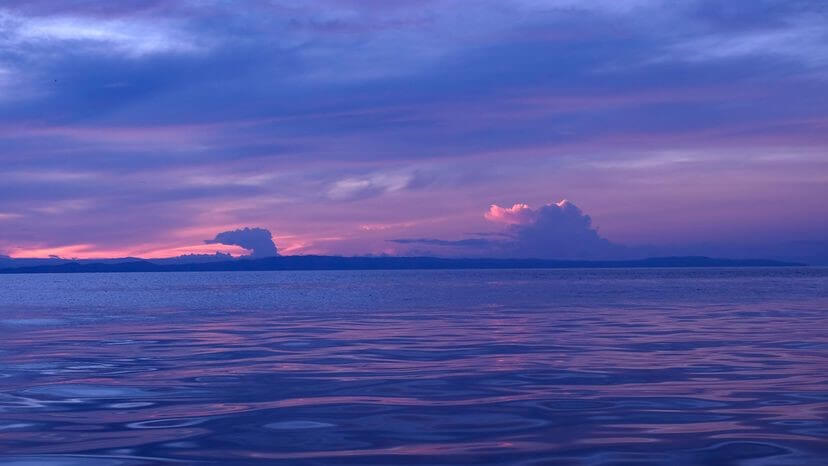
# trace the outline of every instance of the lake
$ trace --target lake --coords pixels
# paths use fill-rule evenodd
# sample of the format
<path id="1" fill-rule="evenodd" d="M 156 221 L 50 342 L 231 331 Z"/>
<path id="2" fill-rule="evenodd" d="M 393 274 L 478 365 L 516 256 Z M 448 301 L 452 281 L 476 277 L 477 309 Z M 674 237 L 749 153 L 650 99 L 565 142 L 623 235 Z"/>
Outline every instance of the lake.
<path id="1" fill-rule="evenodd" d="M 686 465 L 796 465 L 828 463 L 828 268 L 625 269 L 168 273 L 1 275 L 0 285 L 0 465 L 266 464 L 317 465 L 333 464 Z"/>

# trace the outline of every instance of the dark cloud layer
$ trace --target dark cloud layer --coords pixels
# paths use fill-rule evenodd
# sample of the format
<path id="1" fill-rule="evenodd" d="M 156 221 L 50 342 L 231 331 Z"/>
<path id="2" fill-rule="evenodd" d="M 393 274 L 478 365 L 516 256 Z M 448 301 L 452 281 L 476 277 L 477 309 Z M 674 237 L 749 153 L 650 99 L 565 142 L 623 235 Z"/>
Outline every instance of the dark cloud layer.
<path id="1" fill-rule="evenodd" d="M 214 239 L 210 240 L 205 240 L 205 244 L 213 244 L 236 245 L 248 250 L 251 252 L 250 256 L 256 258 L 270 257 L 278 255 L 276 246 L 272 238 L 272 234 L 269 230 L 261 228 L 252 228 L 246 227 L 246 228 L 222 232 L 216 235 Z"/>

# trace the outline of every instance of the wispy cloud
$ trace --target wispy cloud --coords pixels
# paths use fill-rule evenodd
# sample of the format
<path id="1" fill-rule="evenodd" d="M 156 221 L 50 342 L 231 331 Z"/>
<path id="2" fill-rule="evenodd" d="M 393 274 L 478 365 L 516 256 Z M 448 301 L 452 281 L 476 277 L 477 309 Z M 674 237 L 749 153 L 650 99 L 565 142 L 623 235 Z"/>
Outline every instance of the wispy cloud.
<path id="1" fill-rule="evenodd" d="M 327 195 L 334 200 L 353 200 L 376 196 L 384 194 L 397 192 L 405 189 L 411 187 L 415 179 L 414 174 L 400 173 L 376 173 L 361 177 L 350 177 L 339 180 L 333 183 L 328 190 Z"/>
<path id="2" fill-rule="evenodd" d="M 688 38 L 671 46 L 670 58 L 695 62 L 712 61 L 723 62 L 730 59 L 772 57 L 793 60 L 804 65 L 815 68 L 822 68 L 828 65 L 828 32 L 825 26 L 828 16 L 819 19 L 803 21 L 798 24 L 779 29 L 720 32 L 709 35 Z"/>
<path id="3" fill-rule="evenodd" d="M 0 221 L 10 220 L 17 219 L 22 217 L 22 214 L 6 212 L 0 212 Z"/>
<path id="4" fill-rule="evenodd" d="M 194 37 L 183 32 L 181 25 L 164 20 L 124 19 L 93 18 L 81 16 L 61 16 L 27 17 L 3 13 L 0 9 L 0 23 L 5 25 L 6 33 L 1 40 L 7 48 L 16 49 L 47 45 L 54 47 L 62 43 L 66 46 L 87 46 L 98 52 L 113 54 L 122 54 L 138 58 L 148 55 L 162 53 L 190 53 L 202 50 L 206 47 L 206 39 Z"/>
<path id="5" fill-rule="evenodd" d="M 483 248 L 492 246 L 493 242 L 491 240 L 479 238 L 473 238 L 457 240 L 447 240 L 431 238 L 402 238 L 400 239 L 392 239 L 388 241 L 400 244 L 411 244 L 432 245 L 441 246 L 460 247 Z"/>

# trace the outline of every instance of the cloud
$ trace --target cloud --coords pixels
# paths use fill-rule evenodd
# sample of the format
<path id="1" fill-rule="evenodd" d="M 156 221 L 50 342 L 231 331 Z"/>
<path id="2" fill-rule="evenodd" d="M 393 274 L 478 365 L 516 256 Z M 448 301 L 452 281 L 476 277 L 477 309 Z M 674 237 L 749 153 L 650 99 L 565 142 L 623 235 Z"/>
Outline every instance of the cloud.
<path id="1" fill-rule="evenodd" d="M 0 12 L 0 17 L 6 24 L 11 26 L 11 32 L 1 42 L 13 50 L 36 46 L 67 44 L 77 47 L 80 45 L 93 46 L 96 50 L 138 58 L 157 53 L 172 53 L 193 52 L 201 49 L 201 45 L 195 43 L 195 39 L 183 35 L 179 26 L 157 18 L 150 20 L 136 18 L 124 19 L 92 18 L 81 16 L 63 16 L 33 17 L 14 16 Z"/>
<path id="2" fill-rule="evenodd" d="M 599 235 L 598 231 L 593 227 L 591 218 L 573 203 L 567 200 L 545 205 L 537 209 L 533 209 L 524 204 L 519 204 L 509 209 L 505 209 L 496 205 L 491 206 L 486 218 L 490 220 L 499 221 L 509 220 L 508 232 L 512 234 L 514 240 L 506 244 L 506 249 L 518 257 L 531 257 L 564 259 L 605 258 L 613 257 L 622 252 L 623 247 L 612 243 Z M 493 211 L 504 215 L 498 216 L 490 215 Z"/>
<path id="3" fill-rule="evenodd" d="M 364 177 L 353 177 L 340 180 L 334 183 L 328 190 L 328 196 L 334 200 L 350 200 L 361 199 L 399 191 L 410 187 L 416 178 L 412 175 L 408 174 L 398 174 L 378 173 Z"/>
<path id="4" fill-rule="evenodd" d="M 493 204 L 484 216 L 488 220 L 494 222 L 510 224 L 528 224 L 536 221 L 536 211 L 532 210 L 527 204 L 515 204 L 509 208 L 501 207 Z"/>
<path id="5" fill-rule="evenodd" d="M 487 239 L 475 238 L 456 240 L 446 240 L 430 238 L 403 238 L 401 239 L 393 239 L 388 241 L 400 244 L 418 244 L 444 246 L 455 247 L 486 247 L 491 246 L 493 242 Z"/>
<path id="6" fill-rule="evenodd" d="M 16 219 L 22 217 L 22 215 L 15 213 L 0 212 L 0 221 Z"/>
<path id="7" fill-rule="evenodd" d="M 251 251 L 250 256 L 255 258 L 270 257 L 278 255 L 276 246 L 273 241 L 271 231 L 261 228 L 247 228 L 222 232 L 216 235 L 214 239 L 210 240 L 205 240 L 205 244 L 213 244 L 236 245 Z"/>
<path id="8" fill-rule="evenodd" d="M 602 238 L 592 224 L 590 216 L 586 215 L 573 203 L 567 200 L 563 200 L 556 203 L 551 203 L 535 209 L 524 203 L 519 203 L 507 208 L 492 204 L 483 217 L 492 222 L 506 224 L 504 232 L 488 234 L 500 239 L 474 238 L 455 240 L 428 238 L 394 239 L 389 241 L 399 244 L 415 244 L 448 248 L 461 248 L 452 250 L 464 254 L 473 251 L 482 256 L 557 259 L 606 259 L 628 257 L 636 252 Z"/>
<path id="9" fill-rule="evenodd" d="M 828 134 L 825 0 L 589 0 L 480 0 L 469 15 L 468 3 L 451 0 L 279 0 L 251 2 L 244 8 L 223 0 L 137 0 L 102 1 L 1 0 L 0 7 L 0 235 L 11 251 L 92 243 L 97 251 L 164 251 L 191 246 L 232 225 L 279 225 L 280 233 L 304 238 L 302 251 L 377 252 L 414 246 L 375 240 L 387 224 L 390 237 L 460 239 L 484 223 L 481 210 L 493 199 L 530 199 L 550 185 L 612 215 L 600 218 L 603 230 L 631 244 L 705 240 L 739 242 L 758 232 L 779 241 L 826 236 L 825 210 Z M 481 245 L 479 249 L 504 255 L 541 249 L 515 239 L 523 227 L 528 235 L 540 209 L 507 204 L 489 212 L 489 227 L 509 234 L 504 244 Z M 811 159 L 767 161 L 762 157 L 776 153 Z M 661 157 L 667 153 L 691 154 L 691 161 Z M 184 238 L 175 232 L 201 230 Z M 426 246 L 444 252 L 451 246 Z"/>
<path id="10" fill-rule="evenodd" d="M 824 67 L 828 61 L 825 57 L 828 52 L 824 23 L 818 21 L 811 24 L 806 22 L 796 28 L 782 28 L 774 30 L 765 30 L 742 32 L 737 34 L 723 33 L 695 38 L 679 43 L 672 47 L 671 59 L 680 59 L 691 61 L 724 60 L 754 56 L 791 58 L 811 67 Z"/>

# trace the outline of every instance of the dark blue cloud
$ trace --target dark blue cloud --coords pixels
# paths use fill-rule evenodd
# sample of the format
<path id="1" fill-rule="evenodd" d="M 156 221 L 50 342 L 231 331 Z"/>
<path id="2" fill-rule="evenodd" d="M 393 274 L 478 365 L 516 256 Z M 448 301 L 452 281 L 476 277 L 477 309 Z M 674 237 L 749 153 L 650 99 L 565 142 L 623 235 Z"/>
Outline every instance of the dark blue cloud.
<path id="1" fill-rule="evenodd" d="M 259 258 L 276 256 L 278 254 L 276 245 L 273 241 L 271 232 L 267 229 L 246 227 L 246 228 L 222 232 L 218 234 L 212 240 L 205 240 L 205 244 L 213 244 L 236 245 L 251 251 L 251 257 Z"/>

